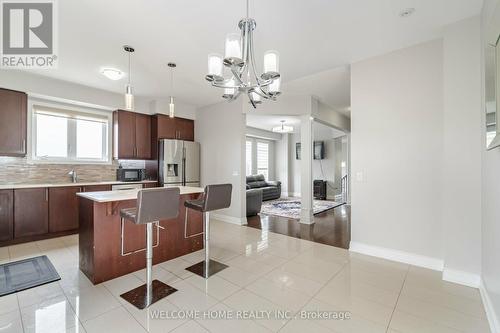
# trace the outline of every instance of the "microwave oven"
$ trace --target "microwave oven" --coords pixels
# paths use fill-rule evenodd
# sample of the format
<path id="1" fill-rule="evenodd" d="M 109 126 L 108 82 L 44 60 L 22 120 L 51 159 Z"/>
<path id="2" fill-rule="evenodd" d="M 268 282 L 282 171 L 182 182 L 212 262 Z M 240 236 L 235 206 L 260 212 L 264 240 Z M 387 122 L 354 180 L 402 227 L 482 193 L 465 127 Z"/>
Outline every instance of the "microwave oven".
<path id="1" fill-rule="evenodd" d="M 145 170 L 143 169 L 130 169 L 120 168 L 118 169 L 117 170 L 117 180 L 120 181 L 127 182 L 140 181 L 144 180 L 145 176 Z"/>

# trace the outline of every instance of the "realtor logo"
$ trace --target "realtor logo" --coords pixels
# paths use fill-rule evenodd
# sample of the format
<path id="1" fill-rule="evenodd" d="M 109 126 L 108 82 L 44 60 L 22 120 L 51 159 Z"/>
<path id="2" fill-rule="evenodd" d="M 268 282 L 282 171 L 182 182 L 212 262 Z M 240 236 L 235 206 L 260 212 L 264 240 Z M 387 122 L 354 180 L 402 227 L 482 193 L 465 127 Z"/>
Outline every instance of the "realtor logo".
<path id="1" fill-rule="evenodd" d="M 6 68 L 27 69 L 34 68 L 38 69 L 43 68 L 56 68 L 57 63 L 56 48 L 56 4 L 54 0 L 41 0 L 33 2 L 10 0 L 1 0 L 2 34 L 1 68 Z"/>

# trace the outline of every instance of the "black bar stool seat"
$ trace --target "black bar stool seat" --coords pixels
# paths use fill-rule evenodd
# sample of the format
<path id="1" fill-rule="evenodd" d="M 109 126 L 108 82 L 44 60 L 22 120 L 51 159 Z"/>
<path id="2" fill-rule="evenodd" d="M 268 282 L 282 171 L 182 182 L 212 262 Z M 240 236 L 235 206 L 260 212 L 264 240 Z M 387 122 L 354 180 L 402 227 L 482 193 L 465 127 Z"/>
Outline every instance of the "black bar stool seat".
<path id="1" fill-rule="evenodd" d="M 210 259 L 209 243 L 210 235 L 210 225 L 209 212 L 230 207 L 231 201 L 232 184 L 216 184 L 214 185 L 207 185 L 202 199 L 186 200 L 184 204 L 186 208 L 185 227 L 185 237 L 188 238 L 186 230 L 187 230 L 187 209 L 192 209 L 204 213 L 204 238 L 205 260 L 185 269 L 205 278 L 209 278 L 211 276 L 228 267 L 227 265 Z M 188 236 L 191 237 L 196 236 L 199 234 Z"/>

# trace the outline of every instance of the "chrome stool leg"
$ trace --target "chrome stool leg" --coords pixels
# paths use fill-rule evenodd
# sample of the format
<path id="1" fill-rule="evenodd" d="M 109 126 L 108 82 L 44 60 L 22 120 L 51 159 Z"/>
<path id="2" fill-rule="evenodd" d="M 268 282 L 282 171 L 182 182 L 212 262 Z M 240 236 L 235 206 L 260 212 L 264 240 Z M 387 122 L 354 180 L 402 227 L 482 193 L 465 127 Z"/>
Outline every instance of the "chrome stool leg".
<path id="1" fill-rule="evenodd" d="M 164 228 L 158 225 L 160 222 L 146 223 L 146 283 L 121 295 L 120 296 L 138 308 L 143 309 L 148 307 L 152 304 L 169 295 L 177 291 L 178 290 L 158 280 L 152 280 L 153 270 L 152 272 L 153 265 L 153 223 L 158 227 L 156 228 Z M 160 233 L 158 229 L 156 233 Z"/>
<path id="2" fill-rule="evenodd" d="M 205 212 L 204 225 L 204 240 L 205 258 L 204 260 L 185 269 L 206 279 L 228 267 L 228 266 L 224 264 L 214 260 L 210 260 L 210 250 L 209 245 L 210 237 L 209 212 Z"/>

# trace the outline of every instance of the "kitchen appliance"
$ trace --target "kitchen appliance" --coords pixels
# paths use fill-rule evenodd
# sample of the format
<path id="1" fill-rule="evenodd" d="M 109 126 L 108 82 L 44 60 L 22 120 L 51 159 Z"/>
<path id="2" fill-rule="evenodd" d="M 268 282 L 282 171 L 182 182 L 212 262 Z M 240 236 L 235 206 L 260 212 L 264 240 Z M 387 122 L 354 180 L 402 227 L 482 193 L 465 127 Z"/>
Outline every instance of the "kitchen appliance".
<path id="1" fill-rule="evenodd" d="M 159 143 L 159 181 L 162 186 L 193 186 L 198 187 L 200 183 L 200 147 L 199 143 L 190 141 L 174 140 L 162 139 Z"/>
<path id="2" fill-rule="evenodd" d="M 140 189 L 144 188 L 142 184 L 114 184 L 116 185 L 112 185 L 112 191 L 130 190 Z"/>
<path id="3" fill-rule="evenodd" d="M 144 180 L 145 173 L 145 169 L 129 169 L 121 168 L 121 167 L 117 169 L 117 180 L 126 182 L 129 181 L 139 181 Z"/>

